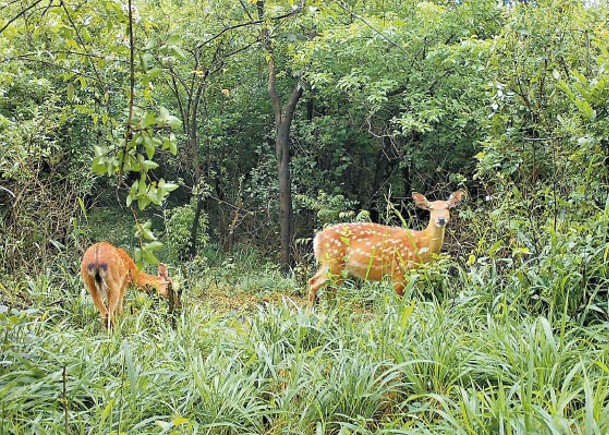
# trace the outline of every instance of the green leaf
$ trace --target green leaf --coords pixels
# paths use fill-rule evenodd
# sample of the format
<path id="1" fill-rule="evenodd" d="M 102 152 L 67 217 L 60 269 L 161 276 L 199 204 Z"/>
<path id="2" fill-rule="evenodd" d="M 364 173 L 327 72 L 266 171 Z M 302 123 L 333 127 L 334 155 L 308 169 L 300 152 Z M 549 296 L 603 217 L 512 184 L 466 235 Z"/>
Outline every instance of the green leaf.
<path id="1" fill-rule="evenodd" d="M 587 79 L 583 74 L 578 71 L 571 71 L 572 74 L 579 83 L 585 87 L 589 87 L 589 83 Z"/>
<path id="2" fill-rule="evenodd" d="M 168 135 L 163 137 L 162 142 L 162 149 L 166 149 L 170 151 L 172 155 L 176 155 L 177 153 L 177 142 L 175 134 L 172 132 Z"/>
<path id="3" fill-rule="evenodd" d="M 156 118 L 154 112 L 147 112 L 142 121 L 142 126 L 145 128 L 149 127 L 155 124 L 156 122 Z"/>
<path id="4" fill-rule="evenodd" d="M 167 45 L 173 45 L 177 44 L 182 41 L 183 35 L 179 34 L 173 34 L 168 37 L 167 42 L 166 40 Z"/>
<path id="5" fill-rule="evenodd" d="M 574 101 L 575 104 L 589 121 L 594 121 L 596 117 L 596 112 L 592 107 L 587 101 L 580 99 L 578 99 Z"/>
<path id="6" fill-rule="evenodd" d="M 175 190 L 179 187 L 179 185 L 174 183 L 168 183 L 162 178 L 161 178 L 158 183 L 159 187 L 163 189 L 163 190 L 167 192 L 171 192 Z"/>
<path id="7" fill-rule="evenodd" d="M 151 202 L 147 197 L 146 195 L 139 195 L 138 198 L 138 207 L 140 210 L 144 210 Z"/>
<path id="8" fill-rule="evenodd" d="M 102 156 L 107 154 L 107 149 L 104 147 L 98 145 L 94 145 L 94 152 L 96 156 Z"/>
<path id="9" fill-rule="evenodd" d="M 165 121 L 166 118 L 170 116 L 169 110 L 162 106 L 159 109 L 159 117 L 158 117 L 161 121 Z"/>
<path id="10" fill-rule="evenodd" d="M 175 130 L 181 128 L 182 123 L 181 122 L 178 117 L 173 116 L 169 116 L 166 121 L 167 125 L 170 127 Z"/>
<path id="11" fill-rule="evenodd" d="M 158 205 L 162 202 L 162 199 L 159 199 L 158 192 L 159 191 L 155 188 L 151 188 L 146 194 L 146 196 L 150 202 L 155 204 Z"/>
<path id="12" fill-rule="evenodd" d="M 152 159 L 155 155 L 156 149 L 154 142 L 148 139 L 147 138 L 144 142 L 145 149 L 146 155 L 148 159 Z"/>
<path id="13" fill-rule="evenodd" d="M 71 83 L 70 82 L 67 86 L 67 97 L 69 102 L 73 102 L 74 100 L 74 85 Z"/>
<path id="14" fill-rule="evenodd" d="M 186 418 L 182 417 L 178 417 L 171 421 L 175 427 L 188 423 L 189 423 L 190 420 Z"/>
<path id="15" fill-rule="evenodd" d="M 142 162 L 145 169 L 146 170 L 150 170 L 158 168 L 159 166 L 157 163 L 151 160 L 146 160 Z"/>
<path id="16" fill-rule="evenodd" d="M 157 40 L 153 38 L 151 38 L 146 44 L 144 48 L 146 50 L 151 50 L 155 48 L 157 44 Z"/>
<path id="17" fill-rule="evenodd" d="M 154 255 L 154 253 L 146 249 L 143 249 L 143 257 L 146 262 L 150 264 L 157 264 L 160 262 L 158 258 Z"/>
<path id="18" fill-rule="evenodd" d="M 171 141 L 170 144 L 170 151 L 172 155 L 176 155 L 177 153 L 177 143 L 175 141 Z"/>
<path id="19" fill-rule="evenodd" d="M 149 53 L 144 53 L 140 58 L 142 63 L 141 64 L 142 70 L 144 71 L 148 70 L 148 65 L 152 63 L 154 60 L 153 54 Z"/>
<path id="20" fill-rule="evenodd" d="M 497 251 L 503 247 L 503 240 L 498 240 L 489 248 L 488 252 L 490 256 L 493 256 Z"/>
<path id="21" fill-rule="evenodd" d="M 576 98 L 572 90 L 571 90 L 566 82 L 561 80 L 558 83 L 559 88 L 570 98 L 568 99 L 575 100 L 575 98 Z"/>
<path id="22" fill-rule="evenodd" d="M 134 253 L 134 260 L 137 264 L 141 264 L 142 262 L 142 250 L 139 248 L 135 248 Z"/>
<path id="23" fill-rule="evenodd" d="M 138 184 L 138 194 L 141 195 L 145 195 L 148 189 L 148 186 L 146 182 L 146 178 L 145 174 L 141 174 Z"/>
<path id="24" fill-rule="evenodd" d="M 151 221 L 147 220 L 144 224 L 140 224 L 136 225 L 136 237 L 138 237 L 147 240 L 156 240 L 156 238 L 151 230 Z"/>
<path id="25" fill-rule="evenodd" d="M 145 244 L 145 249 L 152 251 L 156 251 L 160 249 L 164 246 L 162 242 L 156 241 L 152 241 L 152 242 Z"/>
<path id="26" fill-rule="evenodd" d="M 111 412 L 112 412 L 114 403 L 114 399 L 110 399 L 102 412 L 100 420 L 100 424 L 106 421 Z"/>
<path id="27" fill-rule="evenodd" d="M 95 174 L 100 175 L 101 175 L 105 174 L 108 168 L 108 166 L 105 161 L 105 157 L 100 157 L 93 158 L 92 165 L 92 170 Z"/>
<path id="28" fill-rule="evenodd" d="M 114 172 L 114 168 L 118 166 L 116 165 L 115 165 L 110 161 L 108 161 L 106 174 L 108 175 L 106 176 L 112 176 Z"/>
<path id="29" fill-rule="evenodd" d="M 181 121 L 176 117 L 170 114 L 170 113 L 166 108 L 161 106 L 159 110 L 159 119 L 162 124 L 167 125 L 173 129 L 177 129 L 181 127 Z"/>
<path id="30" fill-rule="evenodd" d="M 152 68 L 145 74 L 141 80 L 143 86 L 147 85 L 152 82 L 155 78 L 159 76 L 162 71 L 160 68 Z"/>
<path id="31" fill-rule="evenodd" d="M 183 49 L 175 45 L 169 47 L 169 49 L 173 56 L 178 59 L 182 60 L 187 59 L 187 55 Z"/>

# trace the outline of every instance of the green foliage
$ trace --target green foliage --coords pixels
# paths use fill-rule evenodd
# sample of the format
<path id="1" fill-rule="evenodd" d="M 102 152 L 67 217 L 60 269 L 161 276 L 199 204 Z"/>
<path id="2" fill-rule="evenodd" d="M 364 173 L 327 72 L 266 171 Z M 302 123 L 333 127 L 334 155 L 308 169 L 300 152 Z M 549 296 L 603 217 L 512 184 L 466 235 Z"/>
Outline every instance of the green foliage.
<path id="1" fill-rule="evenodd" d="M 83 216 L 82 199 L 92 191 L 93 179 L 86 167 L 86 155 L 84 137 L 87 132 L 78 113 L 62 104 L 61 96 L 53 89 L 49 81 L 29 76 L 12 78 L 10 74 L 0 74 L 0 86 L 6 91 L 0 99 L 0 233 L 0 276 L 8 272 L 17 275 L 27 269 L 32 272 L 40 270 L 47 257 L 60 254 L 65 247 L 71 248 L 78 243 L 79 223 Z M 73 134 L 73 143 L 68 139 Z"/>
<path id="2" fill-rule="evenodd" d="M 366 18 L 326 29 L 321 38 L 310 44 L 307 60 L 312 64 L 306 76 L 316 91 L 316 101 L 335 117 L 344 118 L 346 126 L 354 130 L 341 145 L 351 157 L 349 172 L 358 171 L 345 183 L 360 190 L 366 183 L 373 191 L 357 192 L 359 197 L 369 196 L 375 202 L 391 189 L 400 197 L 410 196 L 413 183 L 432 184 L 451 173 L 460 172 L 469 165 L 479 131 L 476 123 L 485 116 L 483 108 L 484 59 L 487 55 L 482 44 L 463 23 L 471 19 L 468 13 L 485 15 L 488 19 L 486 25 L 490 28 L 496 25 L 499 15 L 493 6 L 482 14 L 482 2 L 473 2 L 465 8 L 451 8 L 428 3 L 407 2 L 402 5 L 389 6 L 383 10 L 366 9 Z M 363 138 L 353 137 L 359 130 L 367 131 Z M 362 180 L 362 187 L 355 180 Z"/>
<path id="3" fill-rule="evenodd" d="M 171 209 L 166 217 L 166 229 L 165 236 L 163 241 L 169 252 L 171 258 L 178 260 L 186 260 L 191 254 L 191 248 L 190 244 L 192 235 L 192 226 L 195 219 L 195 212 L 196 204 L 189 204 L 181 207 L 175 207 Z M 198 221 L 198 225 L 197 238 L 195 242 L 195 255 L 203 253 L 207 246 L 209 239 L 207 231 L 208 227 L 208 220 L 206 215 L 200 214 Z"/>
<path id="4" fill-rule="evenodd" d="M 118 246 L 127 246 L 132 242 L 134 222 L 132 216 L 127 216 L 121 211 L 116 210 L 114 207 L 96 207 L 87 214 L 87 236 L 89 240 L 101 241 L 105 240 Z"/>
<path id="5" fill-rule="evenodd" d="M 133 257 L 136 263 L 141 267 L 146 263 L 155 265 L 160 262 L 155 253 L 163 248 L 163 244 L 159 241 L 157 239 L 152 230 L 152 224 L 151 220 L 147 220 L 144 223 L 136 222 L 135 227 L 135 237 L 142 241 L 139 247 L 135 248 Z"/>
<path id="6" fill-rule="evenodd" d="M 315 198 L 309 197 L 305 195 L 297 195 L 295 198 L 295 210 L 297 211 L 301 208 L 316 211 L 316 215 L 318 223 L 320 229 L 326 224 L 333 223 L 338 221 L 351 220 L 354 216 L 353 208 L 355 204 L 347 199 L 342 195 L 329 195 L 323 191 L 319 191 Z"/>
<path id="7" fill-rule="evenodd" d="M 9 267 L 15 272 L 27 266 L 36 268 L 35 258 L 43 259 L 54 251 L 45 246 L 81 248 L 79 221 L 85 208 L 85 201 L 98 185 L 87 168 L 91 166 L 96 174 L 118 175 L 118 184 L 122 185 L 124 175 L 131 171 L 141 173 L 127 196 L 127 202 L 136 201 L 141 210 L 150 203 L 161 204 L 176 185 L 153 175 L 159 164 L 153 160 L 159 149 L 175 154 L 178 148 L 173 130 L 180 128 L 180 121 L 155 102 L 154 84 L 159 75 L 150 63 L 158 55 L 171 59 L 182 54 L 170 45 L 158 46 L 147 42 L 145 35 L 149 23 L 136 12 L 135 23 L 137 37 L 134 48 L 133 83 L 129 80 L 130 45 L 125 35 L 125 26 L 128 22 L 128 10 L 111 1 L 98 0 L 85 4 L 62 4 L 37 9 L 35 4 L 11 3 L 2 8 L 0 22 L 4 23 L 0 45 L 0 89 L 0 141 L 3 147 L 0 157 L 0 174 L 6 186 L 2 190 L 0 201 L 11 209 L 3 220 L 7 257 L 0 260 L 0 271 Z"/>
<path id="8" fill-rule="evenodd" d="M 590 62 L 606 49 L 606 41 L 600 38 L 591 40 L 577 29 L 584 23 L 595 18 L 596 11 L 576 2 L 553 3 L 540 8 L 527 8 L 509 16 L 505 33 L 495 40 L 489 65 L 496 75 L 488 90 L 493 110 L 485 126 L 486 136 L 478 157 L 478 178 L 495 194 L 476 212 L 487 217 L 484 222 L 473 221 L 472 243 L 477 244 L 478 256 L 502 268 L 499 273 L 510 277 L 512 294 L 505 294 L 505 301 L 526 301 L 526 309 L 552 316 L 567 314 L 583 324 L 605 318 L 603 305 L 599 292 L 606 282 L 604 262 L 607 241 L 605 232 L 608 176 L 603 138 L 606 134 L 606 117 L 598 105 L 604 98 L 602 55 L 596 60 L 600 66 L 591 66 Z M 583 68 L 598 71 L 599 76 L 589 80 L 576 70 Z M 549 18 L 557 7 L 561 14 L 558 21 Z M 579 115 L 564 115 L 576 109 Z M 573 75 L 569 82 L 560 78 Z"/>
<path id="9" fill-rule="evenodd" d="M 605 38 L 607 31 L 598 31 L 596 36 L 595 47 L 600 53 L 592 67 L 593 71 L 590 79 L 577 70 L 571 71 L 572 78 L 569 85 L 565 80 L 559 83 L 560 88 L 575 105 L 583 119 L 578 122 L 586 135 L 600 142 L 601 149 L 596 148 L 593 154 L 598 154 L 602 151 L 606 156 L 608 145 L 606 137 L 609 133 L 609 110 L 606 105 L 609 100 L 609 46 Z"/>
<path id="10" fill-rule="evenodd" d="M 158 205 L 162 204 L 170 192 L 178 189 L 178 184 L 168 183 L 162 178 L 157 181 L 148 182 L 148 172 L 160 166 L 152 160 L 158 147 L 169 151 L 175 155 L 177 151 L 175 136 L 171 133 L 165 136 L 155 134 L 155 130 L 178 128 L 181 124 L 178 119 L 170 115 L 166 108 L 161 107 L 158 115 L 152 112 L 146 112 L 136 108 L 132 127 L 136 132 L 130 141 L 94 147 L 95 157 L 92 164 L 93 172 L 100 175 L 105 174 L 109 176 L 131 172 L 141 173 L 139 179 L 133 182 L 126 200 L 128 207 L 133 201 L 137 201 L 138 208 L 142 210 L 152 203 Z"/>

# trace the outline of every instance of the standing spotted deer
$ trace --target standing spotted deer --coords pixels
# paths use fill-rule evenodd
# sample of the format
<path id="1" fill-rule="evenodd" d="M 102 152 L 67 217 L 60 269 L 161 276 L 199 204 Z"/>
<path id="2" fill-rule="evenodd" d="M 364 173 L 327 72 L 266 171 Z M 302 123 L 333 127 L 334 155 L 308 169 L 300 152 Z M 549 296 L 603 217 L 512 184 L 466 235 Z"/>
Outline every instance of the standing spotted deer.
<path id="1" fill-rule="evenodd" d="M 380 281 L 385 277 L 389 277 L 396 292 L 401 296 L 404 290 L 404 276 L 407 271 L 431 260 L 434 254 L 439 253 L 443 245 L 446 225 L 450 218 L 449 209 L 458 205 L 461 201 L 464 194 L 462 190 L 457 190 L 445 201 L 429 202 L 423 194 L 413 193 L 416 205 L 430 211 L 430 219 L 426 228 L 420 231 L 371 223 L 343 223 L 330 226 L 316 235 L 313 242 L 315 258 L 320 267 L 316 274 L 309 279 L 308 312 L 312 311 L 319 289 L 327 286 L 333 278 L 340 285 L 346 275 L 372 281 Z"/>
<path id="2" fill-rule="evenodd" d="M 158 267 L 158 276 L 149 275 L 139 270 L 134 262 L 127 252 L 107 242 L 99 242 L 90 246 L 84 253 L 80 269 L 83 281 L 92 297 L 95 305 L 99 311 L 103 325 L 108 328 L 113 327 L 115 323 L 115 315 L 122 312 L 125 291 L 127 286 L 134 286 L 141 290 L 148 291 L 156 290 L 161 297 L 166 298 L 173 297 L 172 281 L 168 274 L 166 265 L 160 263 Z M 107 305 L 103 300 L 107 299 Z"/>

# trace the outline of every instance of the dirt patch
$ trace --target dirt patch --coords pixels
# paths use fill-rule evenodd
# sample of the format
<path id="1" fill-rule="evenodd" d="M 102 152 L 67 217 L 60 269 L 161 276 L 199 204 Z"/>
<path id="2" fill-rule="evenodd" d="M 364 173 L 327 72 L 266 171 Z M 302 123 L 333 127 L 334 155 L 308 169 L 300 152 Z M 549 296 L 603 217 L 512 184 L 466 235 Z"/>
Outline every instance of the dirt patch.
<path id="1" fill-rule="evenodd" d="M 231 313 L 240 314 L 251 313 L 267 306 L 286 306 L 292 311 L 305 310 L 308 302 L 307 296 L 293 293 L 274 291 L 276 292 L 263 291 L 256 293 L 235 291 L 213 288 L 197 291 L 185 303 L 202 306 L 219 315 Z M 324 292 L 323 297 L 316 305 L 316 310 L 327 310 L 340 304 L 350 312 L 369 316 L 374 310 L 373 306 L 362 302 L 350 297 L 348 293 L 339 297 L 333 292 Z"/>
<path id="2" fill-rule="evenodd" d="M 291 306 L 295 309 L 305 309 L 307 302 L 306 297 L 293 294 L 287 294 L 279 292 L 265 292 L 258 294 L 241 292 L 231 293 L 216 289 L 212 289 L 200 294 L 196 296 L 194 303 L 201 303 L 208 306 L 216 313 L 237 312 L 249 312 L 257 310 L 262 305 L 280 305 L 284 304 Z"/>

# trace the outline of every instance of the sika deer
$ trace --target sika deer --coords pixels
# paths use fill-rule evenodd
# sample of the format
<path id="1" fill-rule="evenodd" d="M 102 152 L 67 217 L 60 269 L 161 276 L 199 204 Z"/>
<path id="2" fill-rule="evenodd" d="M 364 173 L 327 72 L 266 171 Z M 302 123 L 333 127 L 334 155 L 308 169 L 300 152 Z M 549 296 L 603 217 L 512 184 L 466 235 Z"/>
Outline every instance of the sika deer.
<path id="1" fill-rule="evenodd" d="M 313 244 L 315 257 L 320 266 L 316 274 L 309 280 L 308 311 L 312 310 L 317 298 L 317 290 L 328 285 L 330 280 L 335 279 L 339 285 L 347 275 L 367 280 L 380 281 L 385 277 L 389 277 L 396 292 L 401 296 L 404 289 L 404 275 L 407 271 L 431 260 L 433 254 L 439 253 L 444 242 L 445 228 L 450 218 L 449 208 L 457 206 L 463 198 L 463 191 L 459 190 L 451 195 L 447 201 L 439 201 L 429 202 L 424 195 L 413 193 L 416 205 L 430 211 L 430 220 L 425 230 L 419 231 L 370 223 L 343 223 L 330 226 L 316 235 Z"/>
<path id="2" fill-rule="evenodd" d="M 132 285 L 142 290 L 148 291 L 155 290 L 164 298 L 168 298 L 173 295 L 172 282 L 168 274 L 166 265 L 160 263 L 158 267 L 158 276 L 149 275 L 139 270 L 134 262 L 127 252 L 107 242 L 99 242 L 89 247 L 84 254 L 81 265 L 81 275 L 86 286 L 93 299 L 95 305 L 100 312 L 102 323 L 108 328 L 113 327 L 115 323 L 114 316 L 122 312 L 124 298 L 126 287 Z M 107 298 L 107 305 L 103 302 Z"/>

